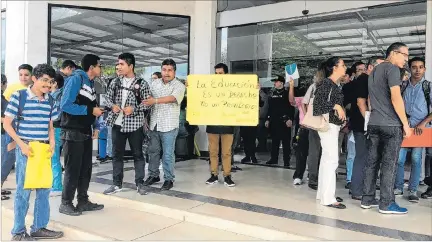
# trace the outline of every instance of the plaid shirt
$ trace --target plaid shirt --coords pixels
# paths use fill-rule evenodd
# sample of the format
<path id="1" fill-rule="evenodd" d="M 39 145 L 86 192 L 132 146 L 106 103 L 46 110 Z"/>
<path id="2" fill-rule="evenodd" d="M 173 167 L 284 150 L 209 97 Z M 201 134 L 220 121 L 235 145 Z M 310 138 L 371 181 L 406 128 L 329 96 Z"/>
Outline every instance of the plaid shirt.
<path id="1" fill-rule="evenodd" d="M 180 105 L 184 97 L 185 91 L 185 85 L 176 78 L 169 82 L 170 83 L 165 84 L 162 79 L 153 80 L 150 85 L 152 96 L 155 98 L 159 98 L 169 96 L 173 96 L 177 99 L 175 103 L 159 104 L 155 104 L 151 110 L 150 126 L 150 130 L 155 130 L 161 132 L 166 132 L 171 131 L 179 127 Z"/>
<path id="2" fill-rule="evenodd" d="M 124 115 L 122 125 L 120 131 L 125 133 L 128 132 L 132 132 L 144 126 L 145 119 L 145 115 L 144 111 L 150 108 L 138 102 L 134 91 L 129 91 L 124 108 L 130 106 L 134 109 L 132 114 L 128 116 Z M 110 108 L 114 105 L 122 106 L 122 87 L 121 89 L 122 82 L 122 78 L 115 78 L 111 83 L 108 88 L 106 96 L 106 107 Z M 131 89 L 135 90 L 139 88 L 139 96 L 141 100 L 145 100 L 150 94 L 150 90 L 149 86 L 147 82 L 141 79 L 141 85 L 137 84 L 139 78 L 135 78 L 132 82 L 130 86 Z M 115 113 L 110 111 L 106 120 L 107 126 L 114 127 L 115 122 L 119 115 L 119 113 Z"/>

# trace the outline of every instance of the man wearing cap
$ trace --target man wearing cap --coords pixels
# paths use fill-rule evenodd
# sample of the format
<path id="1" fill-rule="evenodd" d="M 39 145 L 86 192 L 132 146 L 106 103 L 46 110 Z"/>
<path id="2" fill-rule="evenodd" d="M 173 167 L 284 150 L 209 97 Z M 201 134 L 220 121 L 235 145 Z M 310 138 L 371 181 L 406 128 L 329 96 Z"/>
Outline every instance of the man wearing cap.
<path id="1" fill-rule="evenodd" d="M 282 76 L 278 76 L 274 81 L 274 87 L 270 93 L 269 98 L 269 105 L 267 119 L 265 123 L 266 128 L 269 128 L 272 140 L 271 159 L 265 164 L 278 165 L 279 148 L 281 140 L 283 145 L 283 150 L 284 166 L 289 167 L 291 151 L 290 143 L 291 137 L 291 129 L 293 121 L 295 108 L 288 102 L 288 91 L 284 88 L 285 80 Z"/>

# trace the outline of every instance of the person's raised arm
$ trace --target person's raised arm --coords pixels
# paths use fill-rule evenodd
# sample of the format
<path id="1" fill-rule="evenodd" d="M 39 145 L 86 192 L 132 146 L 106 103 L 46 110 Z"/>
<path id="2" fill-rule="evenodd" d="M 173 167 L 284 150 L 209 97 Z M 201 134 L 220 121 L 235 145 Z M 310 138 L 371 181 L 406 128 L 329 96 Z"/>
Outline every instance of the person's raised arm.
<path id="1" fill-rule="evenodd" d="M 93 110 L 88 110 L 86 105 L 79 105 L 75 103 L 76 99 L 79 94 L 82 85 L 81 84 L 82 80 L 80 75 L 75 75 L 70 77 L 69 77 L 64 87 L 63 93 L 60 104 L 60 107 L 62 111 L 72 115 L 80 115 L 84 116 L 90 114 L 92 114 Z"/>
<path id="2" fill-rule="evenodd" d="M 290 106 L 294 106 L 296 105 L 295 102 L 294 85 L 294 80 L 292 79 L 290 79 L 289 84 L 289 93 L 288 97 L 289 103 L 292 105 Z"/>

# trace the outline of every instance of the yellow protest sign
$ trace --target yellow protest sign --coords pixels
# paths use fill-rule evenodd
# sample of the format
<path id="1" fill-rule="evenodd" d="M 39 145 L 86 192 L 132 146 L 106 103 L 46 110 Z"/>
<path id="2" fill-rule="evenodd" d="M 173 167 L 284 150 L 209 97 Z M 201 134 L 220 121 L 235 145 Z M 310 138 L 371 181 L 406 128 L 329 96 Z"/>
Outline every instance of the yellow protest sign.
<path id="1" fill-rule="evenodd" d="M 189 75 L 187 79 L 188 86 L 187 89 L 187 121 L 193 125 L 213 125 L 236 126 L 256 126 L 259 121 L 259 96 L 258 79 L 257 75 L 237 75 L 233 74 L 223 75 L 218 75 Z"/>

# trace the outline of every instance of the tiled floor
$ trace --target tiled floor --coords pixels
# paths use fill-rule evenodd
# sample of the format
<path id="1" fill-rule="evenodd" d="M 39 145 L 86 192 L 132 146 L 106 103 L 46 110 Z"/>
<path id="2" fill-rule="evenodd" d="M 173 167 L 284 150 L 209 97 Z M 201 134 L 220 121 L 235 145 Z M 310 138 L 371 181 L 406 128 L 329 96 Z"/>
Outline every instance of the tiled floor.
<path id="1" fill-rule="evenodd" d="M 337 210 L 321 206 L 315 199 L 315 192 L 305 185 L 299 186 L 292 186 L 292 170 L 238 164 L 243 170 L 233 174 L 233 180 L 237 183 L 237 187 L 229 188 L 223 185 L 221 175 L 219 184 L 208 185 L 204 183 L 209 176 L 208 163 L 202 159 L 176 163 L 175 187 L 170 191 L 162 192 L 157 189 L 162 184 L 155 184 L 148 196 L 141 196 L 136 193 L 133 183 L 134 177 L 133 162 L 125 163 L 125 191 L 112 195 L 134 201 L 148 203 L 189 212 L 262 227 L 295 235 L 324 240 L 432 240 L 432 200 L 421 200 L 419 204 L 412 204 L 403 198 L 397 198 L 398 202 L 409 209 L 409 215 L 380 215 L 376 209 L 364 210 L 359 207 L 359 202 L 351 200 L 348 195 L 348 191 L 344 189 L 345 181 L 344 177 L 339 177 L 336 194 L 345 199 L 347 210 Z M 132 207 L 126 208 L 108 199 L 92 198 L 94 202 L 103 202 L 107 209 L 79 217 L 69 217 L 59 214 L 57 210 L 60 200 L 57 196 L 51 200 L 51 215 L 53 219 L 77 227 L 83 227 L 87 231 L 92 231 L 110 238 L 122 240 L 259 240 L 255 238 L 230 232 L 136 210 Z M 110 185 L 112 177 L 112 163 L 93 167 L 93 181 L 90 187 L 91 191 L 100 193 Z M 10 222 L 2 218 L 2 239 L 9 239 Z M 2 207 L 13 208 L 13 199 L 2 203 Z M 12 173 L 5 186 L 14 188 Z M 28 210 L 32 213 L 32 207 Z"/>
<path id="2" fill-rule="evenodd" d="M 372 240 L 405 239 L 432 240 L 432 205 L 431 200 L 421 200 L 419 204 L 411 204 L 404 198 L 397 198 L 398 202 L 409 209 L 409 214 L 397 216 L 393 215 L 380 215 L 376 209 L 364 210 L 359 207 L 359 202 L 351 200 L 348 195 L 348 191 L 344 188 L 345 182 L 342 176 L 338 182 L 337 195 L 345 199 L 347 210 L 337 210 L 322 206 L 315 200 L 315 192 L 305 185 L 299 186 L 292 186 L 292 170 L 265 167 L 240 165 L 244 170 L 233 174 L 233 179 L 238 185 L 233 188 L 228 188 L 221 183 L 209 186 L 204 183 L 209 176 L 208 163 L 200 159 L 176 163 L 176 171 L 175 186 L 172 191 L 138 197 L 134 193 L 125 191 L 117 195 L 122 197 L 156 203 L 161 201 L 168 206 L 174 204 L 173 198 L 193 201 L 186 206 L 183 202 L 183 208 L 194 212 L 212 215 L 234 220 L 241 220 L 247 222 L 275 228 L 300 235 L 324 239 L 352 240 L 350 239 Z M 125 174 L 125 182 L 133 183 L 134 172 L 132 168 L 127 168 Z M 112 178 L 110 174 L 102 173 L 96 181 L 100 183 L 109 183 Z M 111 163 L 99 166 L 98 171 L 111 170 Z M 154 186 L 159 188 L 161 183 Z M 127 167 L 133 165 L 128 162 Z M 421 187 L 422 191 L 427 187 Z"/>
<path id="3" fill-rule="evenodd" d="M 186 241 L 199 240 L 216 240 L 243 241 L 241 240 L 253 241 L 258 239 L 221 230 L 195 224 L 162 216 L 126 208 L 112 202 L 108 198 L 102 201 L 105 206 L 104 210 L 93 212 L 87 212 L 80 216 L 76 217 L 66 216 L 58 212 L 58 208 L 60 203 L 60 197 L 50 197 L 51 216 L 51 220 L 60 222 L 68 226 L 91 234 L 100 236 L 110 240 L 124 240 L 128 241 L 135 240 L 182 240 Z M 1 241 L 12 239 L 10 232 L 13 226 L 12 212 L 13 206 L 13 199 L 2 202 L 3 209 L 9 209 L 9 216 L 2 215 Z M 65 237 L 61 239 L 70 241 L 81 240 L 90 240 L 82 236 L 75 236 L 69 231 L 65 233 Z M 30 203 L 29 214 L 33 214 L 33 202 Z M 27 218 L 27 225 L 32 225 L 32 220 Z M 31 200 L 34 201 L 34 193 Z"/>

